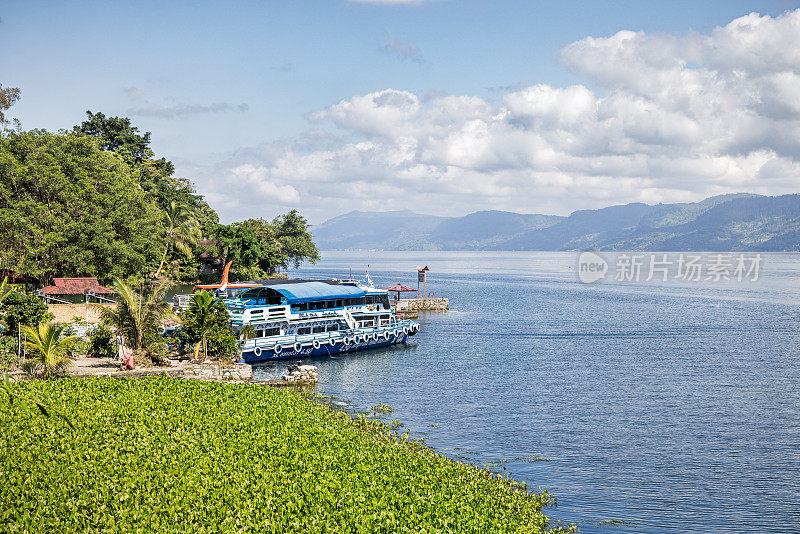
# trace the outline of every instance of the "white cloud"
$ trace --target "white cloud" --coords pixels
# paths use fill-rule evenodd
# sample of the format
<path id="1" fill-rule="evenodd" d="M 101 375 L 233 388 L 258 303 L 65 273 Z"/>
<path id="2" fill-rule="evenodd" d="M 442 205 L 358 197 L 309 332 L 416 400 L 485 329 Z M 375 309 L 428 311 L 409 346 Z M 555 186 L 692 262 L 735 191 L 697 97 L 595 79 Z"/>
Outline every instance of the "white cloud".
<path id="1" fill-rule="evenodd" d="M 257 167 L 250 164 L 244 164 L 230 169 L 225 175 L 225 184 L 230 187 L 247 188 L 251 194 L 249 201 L 275 201 L 283 205 L 297 203 L 301 197 L 299 193 L 292 185 L 281 185 L 270 180 L 274 171 L 263 166 Z"/>
<path id="2" fill-rule="evenodd" d="M 565 64 L 591 81 L 596 93 L 583 85 L 556 87 L 541 84 L 506 92 L 498 105 L 474 96 L 452 95 L 422 97 L 410 91 L 388 89 L 351 97 L 306 116 L 319 129 L 293 144 L 270 143 L 241 152 L 219 166 L 222 173 L 235 179 L 225 180 L 225 191 L 211 188 L 216 195 L 243 196 L 241 187 L 282 203 L 299 202 L 314 221 L 353 209 L 411 208 L 421 212 L 459 214 L 480 209 L 496 208 L 528 212 L 567 212 L 576 209 L 629 201 L 664 202 L 695 200 L 714 194 L 743 191 L 776 194 L 799 191 L 800 181 L 800 9 L 775 18 L 751 14 L 705 34 L 672 35 L 622 31 L 605 38 L 588 37 L 567 46 L 560 55 Z M 332 125 L 338 132 L 319 133 Z"/>
<path id="3" fill-rule="evenodd" d="M 408 92 L 389 89 L 379 92 L 344 100 L 328 108 L 314 112 L 308 115 L 309 120 L 317 122 L 330 120 L 342 128 L 368 135 L 376 135 L 390 137 L 395 135 L 397 126 L 412 124 L 419 111 L 419 99 L 415 94 Z"/>

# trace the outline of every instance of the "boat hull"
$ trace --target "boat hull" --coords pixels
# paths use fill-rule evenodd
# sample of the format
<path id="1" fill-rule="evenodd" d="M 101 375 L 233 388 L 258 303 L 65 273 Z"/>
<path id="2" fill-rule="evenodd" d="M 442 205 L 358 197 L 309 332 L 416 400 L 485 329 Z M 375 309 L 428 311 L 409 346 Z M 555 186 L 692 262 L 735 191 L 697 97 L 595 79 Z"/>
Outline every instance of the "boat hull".
<path id="1" fill-rule="evenodd" d="M 273 349 L 262 349 L 260 355 L 255 354 L 253 348 L 242 352 L 242 361 L 246 363 L 258 363 L 268 361 L 274 361 L 303 358 L 326 356 L 384 347 L 396 344 L 405 343 L 408 338 L 408 334 L 401 334 L 388 340 L 383 339 L 358 342 L 352 342 L 348 345 L 341 341 L 333 345 L 326 343 L 321 343 L 318 349 L 312 345 L 304 346 L 298 351 L 292 346 L 283 348 L 277 355 Z"/>

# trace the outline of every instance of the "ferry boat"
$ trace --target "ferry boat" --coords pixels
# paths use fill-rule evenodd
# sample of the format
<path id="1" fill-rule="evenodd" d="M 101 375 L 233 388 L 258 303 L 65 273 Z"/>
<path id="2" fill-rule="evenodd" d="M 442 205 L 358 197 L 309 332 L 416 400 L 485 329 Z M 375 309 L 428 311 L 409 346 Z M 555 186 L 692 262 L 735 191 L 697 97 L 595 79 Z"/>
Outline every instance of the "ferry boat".
<path id="1" fill-rule="evenodd" d="M 255 332 L 255 336 L 242 342 L 242 360 L 247 363 L 337 354 L 387 346 L 404 342 L 419 331 L 420 325 L 416 322 L 395 316 L 392 312 L 387 291 L 374 288 L 367 275 L 368 285 L 352 280 L 276 280 L 264 281 L 253 287 L 242 288 L 235 297 L 224 300 L 230 313 L 232 329 L 239 334 L 248 325 Z M 226 287 L 217 287 L 224 297 Z"/>

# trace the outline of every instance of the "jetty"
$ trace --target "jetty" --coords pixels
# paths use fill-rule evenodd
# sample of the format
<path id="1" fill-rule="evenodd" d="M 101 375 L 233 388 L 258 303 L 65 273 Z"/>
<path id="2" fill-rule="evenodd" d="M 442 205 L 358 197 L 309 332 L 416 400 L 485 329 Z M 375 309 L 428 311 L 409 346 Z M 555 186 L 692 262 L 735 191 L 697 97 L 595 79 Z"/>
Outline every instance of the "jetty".
<path id="1" fill-rule="evenodd" d="M 428 311 L 449 311 L 449 298 L 435 297 L 435 293 L 431 294 L 427 292 L 427 273 L 431 270 L 426 266 L 417 266 L 417 277 L 418 285 L 417 289 L 402 285 L 399 281 L 396 285 L 385 288 L 388 292 L 395 292 L 396 298 L 391 302 L 391 306 L 394 313 L 401 314 L 407 317 L 415 318 L 419 312 Z M 414 298 L 408 299 L 400 299 L 400 293 L 414 292 L 417 294 Z"/>
<path id="2" fill-rule="evenodd" d="M 427 311 L 449 311 L 449 298 L 415 298 L 413 299 L 399 299 L 391 302 L 394 313 L 401 313 Z"/>

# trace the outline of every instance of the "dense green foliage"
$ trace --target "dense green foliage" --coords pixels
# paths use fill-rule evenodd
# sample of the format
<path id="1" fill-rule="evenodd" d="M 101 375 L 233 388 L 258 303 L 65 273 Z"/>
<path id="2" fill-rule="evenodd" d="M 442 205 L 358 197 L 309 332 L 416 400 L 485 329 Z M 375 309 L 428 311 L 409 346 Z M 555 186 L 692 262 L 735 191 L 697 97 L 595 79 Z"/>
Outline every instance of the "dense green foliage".
<path id="1" fill-rule="evenodd" d="M 20 365 L 18 336 L 8 336 L 0 336 L 0 371 L 4 371 Z"/>
<path id="2" fill-rule="evenodd" d="M 377 430 L 376 425 L 314 403 L 293 392 L 256 385 L 214 383 L 158 378 L 154 379 L 69 379 L 12 384 L 15 393 L 31 396 L 69 417 L 77 431 L 55 418 L 34 417 L 18 405 L 0 405 L 0 503 L 0 523 L 7 532 L 63 532 L 67 531 L 162 532 L 538 532 L 548 525 L 540 507 L 551 500 L 546 493 L 529 495 L 513 482 L 448 459 L 408 442 L 400 442 Z"/>
<path id="3" fill-rule="evenodd" d="M 10 334 L 16 335 L 19 325 L 25 325 L 33 327 L 37 326 L 41 323 L 52 319 L 52 315 L 48 313 L 48 307 L 37 297 L 20 293 L 16 291 L 12 291 L 7 293 L 3 301 L 3 305 L 0 309 L 0 319 L 1 317 Z"/>
<path id="4" fill-rule="evenodd" d="M 274 273 L 280 268 L 285 269 L 291 266 L 298 267 L 302 261 L 308 261 L 313 264 L 321 257 L 311 237 L 307 221 L 295 209 L 270 221 L 262 219 L 250 219 L 229 225 L 217 225 L 215 232 L 216 248 L 210 252 L 214 255 L 223 259 L 224 263 L 234 260 L 233 279 L 259 279 Z"/>
<path id="5" fill-rule="evenodd" d="M 219 217 L 200 196 L 196 193 L 188 180 L 173 176 L 175 166 L 163 157 L 157 158 L 150 147 L 151 132 L 140 133 L 137 127 L 133 126 L 130 119 L 121 117 L 106 117 L 103 113 L 87 111 L 87 120 L 72 129 L 75 133 L 97 139 L 101 149 L 119 154 L 133 169 L 141 186 L 160 207 L 165 210 L 174 202 L 188 207 L 201 223 L 205 234 L 209 236 Z"/>
<path id="6" fill-rule="evenodd" d="M 114 358 L 117 354 L 116 342 L 114 333 L 111 329 L 104 325 L 100 324 L 93 328 L 88 333 L 89 341 L 88 354 L 93 357 L 99 357 Z"/>
<path id="7" fill-rule="evenodd" d="M 231 359 L 237 352 L 237 341 L 229 323 L 230 317 L 223 300 L 215 297 L 203 290 L 193 295 L 188 307 L 181 315 L 182 330 L 181 335 L 182 348 L 194 353 L 196 359 L 202 351 L 205 360 L 211 355 L 216 358 Z"/>
<path id="8" fill-rule="evenodd" d="M 50 133 L 43 130 L 4 130 L 0 135 L 0 236 L 0 264 L 20 275 L 28 275 L 44 286 L 55 276 L 96 276 L 105 284 L 115 277 L 142 276 L 152 274 L 173 280 L 195 281 L 199 274 L 200 258 L 235 261 L 234 274 L 258 279 L 285 267 L 320 258 L 303 217 L 293 211 L 269 221 L 254 219 L 230 225 L 219 225 L 219 217 L 187 179 L 174 176 L 174 165 L 163 157 L 158 158 L 150 147 L 151 132 L 142 133 L 126 118 L 88 112 L 86 120 L 69 132 Z M 18 97 L 18 90 L 0 88 L 0 113 Z"/>
<path id="9" fill-rule="evenodd" d="M 128 165 L 116 154 L 100 151 L 93 139 L 73 134 L 65 135 L 53 134 L 40 130 L 21 132 L 7 130 L 0 138 L 0 236 L 0 260 L 5 267 L 47 282 L 55 275 L 98 276 L 102 279 L 144 272 L 154 267 L 163 242 L 163 229 L 160 212 L 156 204 L 145 195 Z"/>

